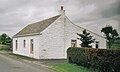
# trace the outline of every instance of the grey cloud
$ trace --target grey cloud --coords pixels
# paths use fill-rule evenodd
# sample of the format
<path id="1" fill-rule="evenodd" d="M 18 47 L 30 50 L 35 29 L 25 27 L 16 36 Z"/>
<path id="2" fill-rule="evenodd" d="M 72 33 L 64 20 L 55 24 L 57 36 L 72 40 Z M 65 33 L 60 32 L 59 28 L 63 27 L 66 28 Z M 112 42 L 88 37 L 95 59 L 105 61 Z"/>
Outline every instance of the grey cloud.
<path id="1" fill-rule="evenodd" d="M 116 15 L 120 15 L 120 9 L 119 11 L 120 7 L 120 0 L 91 0 L 93 1 L 90 0 L 92 2 L 89 2 L 89 0 L 84 0 L 80 0 L 79 2 L 83 1 L 82 2 L 83 5 L 81 6 L 82 5 L 75 6 L 78 8 L 75 10 L 71 10 L 73 11 L 77 11 L 78 13 L 73 14 L 73 15 L 71 16 L 75 18 L 71 19 L 78 23 L 79 22 L 94 21 L 105 18 L 108 18 Z M 82 12 L 81 10 L 81 14 L 79 11 L 82 9 L 80 8 L 84 8 Z M 78 15 L 79 13 L 79 17 Z"/>
<path id="2" fill-rule="evenodd" d="M 115 16 L 115 15 L 120 15 L 120 10 L 119 10 L 120 9 L 120 1 L 118 0 L 117 1 L 110 4 L 107 4 L 99 7 L 99 6 L 97 10 L 100 11 L 101 14 L 102 16 L 107 18 L 107 17 Z M 98 10 L 99 8 L 100 10 Z M 100 11 L 101 10 L 101 11 Z"/>
<path id="3" fill-rule="evenodd" d="M 120 15 L 120 11 L 119 9 L 120 5 L 120 1 L 118 0 L 0 0 L 0 33 L 4 32 L 4 31 L 8 33 L 12 36 L 13 35 L 21 29 L 27 25 L 31 23 L 39 21 L 44 19 L 55 15 L 58 14 L 58 9 L 60 9 L 60 5 L 64 5 L 66 12 L 66 14 L 73 22 L 81 24 L 83 22 L 93 21 L 100 20 L 102 19 L 111 17 L 116 15 Z M 10 31 L 9 30 L 12 30 L 12 32 Z M 7 30 L 8 29 L 8 32 Z"/>

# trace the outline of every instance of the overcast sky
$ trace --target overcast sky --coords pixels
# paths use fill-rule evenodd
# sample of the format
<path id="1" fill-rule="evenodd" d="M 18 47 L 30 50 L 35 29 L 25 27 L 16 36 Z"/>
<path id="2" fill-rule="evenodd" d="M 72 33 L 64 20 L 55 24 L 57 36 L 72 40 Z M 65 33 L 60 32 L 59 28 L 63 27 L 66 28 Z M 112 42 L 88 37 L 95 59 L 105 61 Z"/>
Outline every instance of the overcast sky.
<path id="1" fill-rule="evenodd" d="M 90 24 L 100 23 L 104 24 L 104 21 L 106 24 L 106 20 L 107 21 L 111 23 L 120 23 L 120 0 L 0 0 L 0 34 L 5 33 L 6 33 L 11 36 L 13 36 L 15 34 L 27 25 L 33 23 L 50 17 L 53 16 L 57 15 L 61 5 L 63 5 L 65 10 L 66 10 L 66 14 L 71 20 L 72 21 L 76 24 L 83 26 L 83 27 Z"/>

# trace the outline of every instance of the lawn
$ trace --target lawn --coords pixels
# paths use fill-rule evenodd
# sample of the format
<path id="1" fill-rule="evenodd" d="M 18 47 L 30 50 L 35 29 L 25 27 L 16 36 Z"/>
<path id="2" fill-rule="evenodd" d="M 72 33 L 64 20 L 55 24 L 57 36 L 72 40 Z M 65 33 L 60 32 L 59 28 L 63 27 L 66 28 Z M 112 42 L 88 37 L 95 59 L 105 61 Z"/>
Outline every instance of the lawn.
<path id="1" fill-rule="evenodd" d="M 51 67 L 52 69 L 58 72 L 95 72 L 93 70 L 85 68 L 85 67 L 74 65 L 76 64 L 71 64 L 65 63 L 67 64 L 62 64 L 54 65 Z"/>
<path id="2" fill-rule="evenodd" d="M 120 39 L 119 39 L 117 40 L 116 40 L 112 43 L 111 48 L 116 49 L 120 49 Z"/>
<path id="3" fill-rule="evenodd" d="M 0 48 L 2 48 L 6 46 L 7 45 L 0 44 Z"/>
<path id="4" fill-rule="evenodd" d="M 0 44 L 0 50 L 9 50 L 11 48 L 9 47 L 11 46 L 7 45 Z"/>
<path id="5" fill-rule="evenodd" d="M 118 49 L 120 49 L 120 44 L 112 44 L 111 48 Z"/>

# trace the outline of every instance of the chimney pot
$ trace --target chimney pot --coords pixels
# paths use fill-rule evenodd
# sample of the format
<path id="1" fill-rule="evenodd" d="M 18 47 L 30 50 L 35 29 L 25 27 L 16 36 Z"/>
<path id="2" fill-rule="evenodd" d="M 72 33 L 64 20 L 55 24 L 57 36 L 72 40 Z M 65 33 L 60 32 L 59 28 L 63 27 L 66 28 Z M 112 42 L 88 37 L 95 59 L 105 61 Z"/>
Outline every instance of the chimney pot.
<path id="1" fill-rule="evenodd" d="M 61 10 L 63 10 L 63 6 L 61 6 Z"/>
<path id="2" fill-rule="evenodd" d="M 64 10 L 62 5 L 60 11 L 59 9 L 59 14 L 65 16 L 65 10 Z"/>

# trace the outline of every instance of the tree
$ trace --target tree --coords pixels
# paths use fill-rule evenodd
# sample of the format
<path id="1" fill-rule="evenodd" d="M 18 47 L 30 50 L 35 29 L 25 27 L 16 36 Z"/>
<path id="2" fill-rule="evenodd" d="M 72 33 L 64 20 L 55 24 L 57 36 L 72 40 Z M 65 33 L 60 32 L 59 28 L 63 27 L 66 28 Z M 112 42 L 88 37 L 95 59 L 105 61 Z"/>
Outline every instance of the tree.
<path id="1" fill-rule="evenodd" d="M 5 45 L 10 44 L 11 44 L 12 40 L 7 34 L 3 33 L 0 37 L 0 42 Z"/>
<path id="2" fill-rule="evenodd" d="M 90 48 L 93 47 L 89 44 L 94 43 L 95 39 L 93 39 L 91 35 L 89 34 L 91 33 L 87 33 L 86 30 L 87 29 L 83 30 L 83 34 L 81 34 L 77 33 L 78 37 L 79 36 L 81 37 L 76 39 L 78 39 L 83 42 L 79 45 L 81 45 L 81 47 L 86 47 Z"/>
<path id="3" fill-rule="evenodd" d="M 116 29 L 112 29 L 114 28 L 111 26 L 107 26 L 103 28 L 102 27 L 101 33 L 102 31 L 105 35 L 106 40 L 107 39 L 108 48 L 111 48 L 111 43 L 115 41 L 114 40 L 118 39 L 119 37 L 119 35 Z"/>

